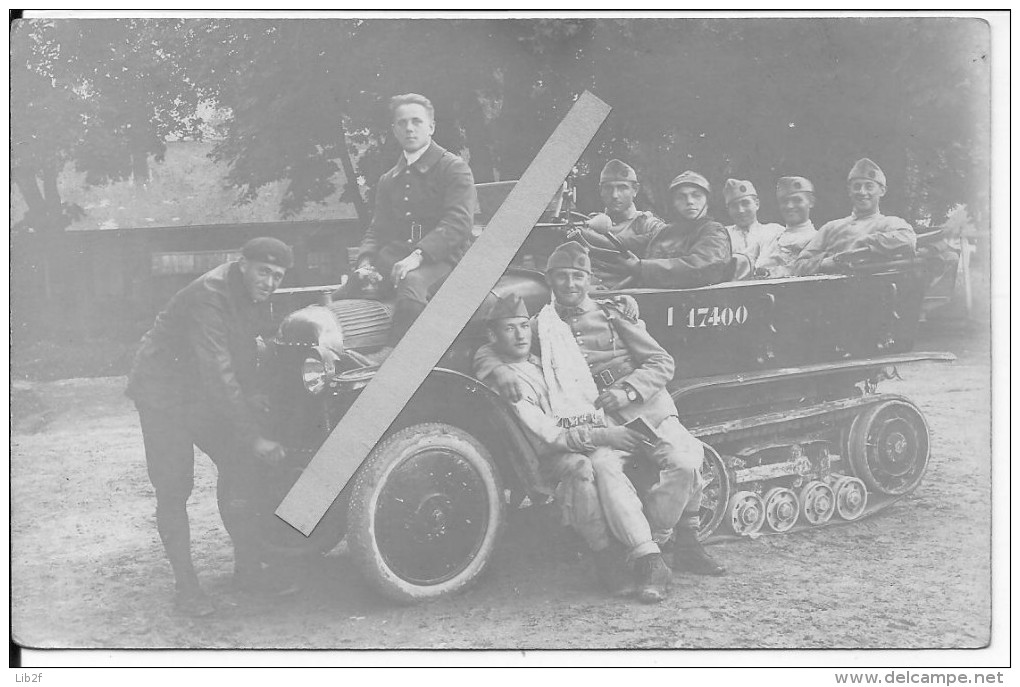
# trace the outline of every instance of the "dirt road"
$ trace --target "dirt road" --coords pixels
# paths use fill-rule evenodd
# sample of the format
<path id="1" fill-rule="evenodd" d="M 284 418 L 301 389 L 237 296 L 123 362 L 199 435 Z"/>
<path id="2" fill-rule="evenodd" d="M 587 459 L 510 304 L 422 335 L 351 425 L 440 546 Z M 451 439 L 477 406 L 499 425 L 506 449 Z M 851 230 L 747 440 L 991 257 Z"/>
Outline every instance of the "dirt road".
<path id="1" fill-rule="evenodd" d="M 926 325 L 918 349 L 952 351 L 960 357 L 954 365 L 923 364 L 902 369 L 904 380 L 883 383 L 883 390 L 909 395 L 926 413 L 933 433 L 933 458 L 926 478 L 914 494 L 867 521 L 805 532 L 718 544 L 712 550 L 731 570 L 724 578 L 677 577 L 673 597 L 655 608 L 604 598 L 571 539 L 551 525 L 551 515 L 534 508 L 512 513 L 495 560 L 479 584 L 459 596 L 418 607 L 397 607 L 377 597 L 359 577 L 343 545 L 314 564 L 308 589 L 294 599 L 266 601 L 232 591 L 230 546 L 215 509 L 214 469 L 204 456 L 197 460 L 196 490 L 190 503 L 195 560 L 205 586 L 227 608 L 215 618 L 198 621 L 172 615 L 169 604 L 172 579 L 156 535 L 153 494 L 146 475 L 136 414 L 123 394 L 124 378 L 78 379 L 46 383 L 16 383 L 13 391 L 12 484 L 12 569 L 14 634 L 21 643 L 35 647 L 529 648 L 978 647 L 988 643 L 990 630 L 990 480 L 988 339 L 967 324 Z"/>

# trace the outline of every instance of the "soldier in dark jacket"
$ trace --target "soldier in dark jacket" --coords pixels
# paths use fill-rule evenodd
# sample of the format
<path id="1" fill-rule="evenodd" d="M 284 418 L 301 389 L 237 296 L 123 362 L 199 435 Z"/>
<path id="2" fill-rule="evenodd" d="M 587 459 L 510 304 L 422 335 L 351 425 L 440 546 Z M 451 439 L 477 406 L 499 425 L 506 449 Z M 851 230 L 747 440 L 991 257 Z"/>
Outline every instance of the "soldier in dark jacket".
<path id="1" fill-rule="evenodd" d="M 129 377 L 127 393 L 137 407 L 144 441 L 148 473 L 155 490 L 157 528 L 175 577 L 176 589 L 175 605 L 180 612 L 200 616 L 214 612 L 214 606 L 202 591 L 191 559 L 189 522 L 186 507 L 194 480 L 194 446 L 198 446 L 218 467 L 217 493 L 221 516 L 234 545 L 235 574 L 242 585 L 262 570 L 251 514 L 259 467 L 277 463 L 284 458 L 284 447 L 264 436 L 258 420 L 267 409 L 266 397 L 260 394 L 256 377 L 261 337 L 273 334 L 268 300 L 293 262 L 291 248 L 275 238 L 255 238 L 244 245 L 241 259 L 215 267 L 176 294 L 143 338 Z"/>
<path id="2" fill-rule="evenodd" d="M 425 307 L 427 300 L 435 293 L 469 247 L 472 236 L 473 217 L 477 202 L 472 172 L 465 161 L 436 144 L 431 138 L 435 128 L 433 106 L 427 98 L 416 94 L 406 94 L 391 98 L 390 107 L 393 118 L 393 131 L 404 151 L 397 164 L 380 178 L 377 186 L 374 217 L 361 243 L 355 275 L 361 282 L 381 281 L 388 288 L 395 287 L 397 300 L 390 339 L 391 345 L 395 345 Z"/>
<path id="3" fill-rule="evenodd" d="M 619 258 L 619 267 L 637 279 L 631 286 L 655 288 L 691 288 L 714 284 L 727 280 L 732 254 L 730 238 L 724 227 L 706 215 L 710 186 L 706 178 L 696 172 L 686 171 L 673 179 L 669 186 L 677 219 L 641 241 L 623 242 L 630 252 Z"/>

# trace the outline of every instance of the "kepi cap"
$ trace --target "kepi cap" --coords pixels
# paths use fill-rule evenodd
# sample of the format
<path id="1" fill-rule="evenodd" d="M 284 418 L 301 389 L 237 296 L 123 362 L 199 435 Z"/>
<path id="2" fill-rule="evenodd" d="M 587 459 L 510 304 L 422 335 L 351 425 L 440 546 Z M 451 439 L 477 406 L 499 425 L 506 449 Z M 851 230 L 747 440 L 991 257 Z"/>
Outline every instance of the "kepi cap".
<path id="1" fill-rule="evenodd" d="M 508 318 L 529 318 L 530 316 L 523 300 L 514 292 L 500 298 L 495 301 L 486 317 L 486 321 L 493 321 Z"/>
<path id="2" fill-rule="evenodd" d="M 546 269 L 546 274 L 556 269 L 576 269 L 591 273 L 591 264 L 588 249 L 576 241 L 570 241 L 557 247 L 549 257 Z"/>
<path id="3" fill-rule="evenodd" d="M 711 194 L 711 189 L 708 180 L 702 175 L 693 171 L 687 170 L 675 177 L 671 182 L 669 186 L 670 191 L 681 185 L 693 185 L 702 189 L 707 194 Z"/>
<path id="4" fill-rule="evenodd" d="M 261 262 L 279 266 L 289 270 L 293 265 L 293 252 L 291 247 L 278 239 L 271 237 L 256 237 L 245 243 L 241 250 L 243 257 L 250 261 Z"/>
<path id="5" fill-rule="evenodd" d="M 860 179 L 871 180 L 886 188 L 886 178 L 883 172 L 879 166 L 868 158 L 862 158 L 854 164 L 848 175 L 848 181 L 855 179 Z"/>
<path id="6" fill-rule="evenodd" d="M 634 168 L 618 159 L 612 159 L 606 163 L 600 174 L 600 184 L 620 181 L 637 183 L 637 176 Z"/>
<path id="7" fill-rule="evenodd" d="M 789 196 L 799 193 L 814 193 L 813 185 L 807 178 L 796 176 L 790 176 L 786 177 L 782 177 L 778 180 L 776 189 L 777 199 L 781 200 Z"/>
<path id="8" fill-rule="evenodd" d="M 727 205 L 732 202 L 741 198 L 749 196 L 757 197 L 757 192 L 754 186 L 750 181 L 733 179 L 726 180 L 723 191 L 724 200 Z"/>

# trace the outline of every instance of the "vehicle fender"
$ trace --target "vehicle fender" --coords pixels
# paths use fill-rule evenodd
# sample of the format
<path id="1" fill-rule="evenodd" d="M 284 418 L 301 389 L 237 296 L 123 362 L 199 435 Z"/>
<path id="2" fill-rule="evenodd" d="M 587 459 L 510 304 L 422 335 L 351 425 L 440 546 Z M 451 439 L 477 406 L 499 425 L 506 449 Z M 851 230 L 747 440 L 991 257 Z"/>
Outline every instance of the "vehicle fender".
<path id="1" fill-rule="evenodd" d="M 544 484 L 539 471 L 539 455 L 510 405 L 492 389 L 472 376 L 444 368 L 434 368 L 405 407 L 390 429 L 390 433 L 400 428 L 422 422 L 444 422 L 464 429 L 486 445 L 496 462 L 506 487 L 533 496 L 551 494 L 551 490 Z"/>

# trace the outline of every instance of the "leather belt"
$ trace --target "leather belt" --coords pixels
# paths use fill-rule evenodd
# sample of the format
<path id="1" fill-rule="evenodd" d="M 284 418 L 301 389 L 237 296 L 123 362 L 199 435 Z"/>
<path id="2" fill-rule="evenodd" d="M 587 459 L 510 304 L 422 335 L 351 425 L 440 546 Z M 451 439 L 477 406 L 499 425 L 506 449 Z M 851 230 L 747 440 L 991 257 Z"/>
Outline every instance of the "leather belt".
<path id="1" fill-rule="evenodd" d="M 626 360 L 614 365 L 611 365 L 593 374 L 593 379 L 599 392 L 621 381 L 636 369 L 631 362 Z"/>

